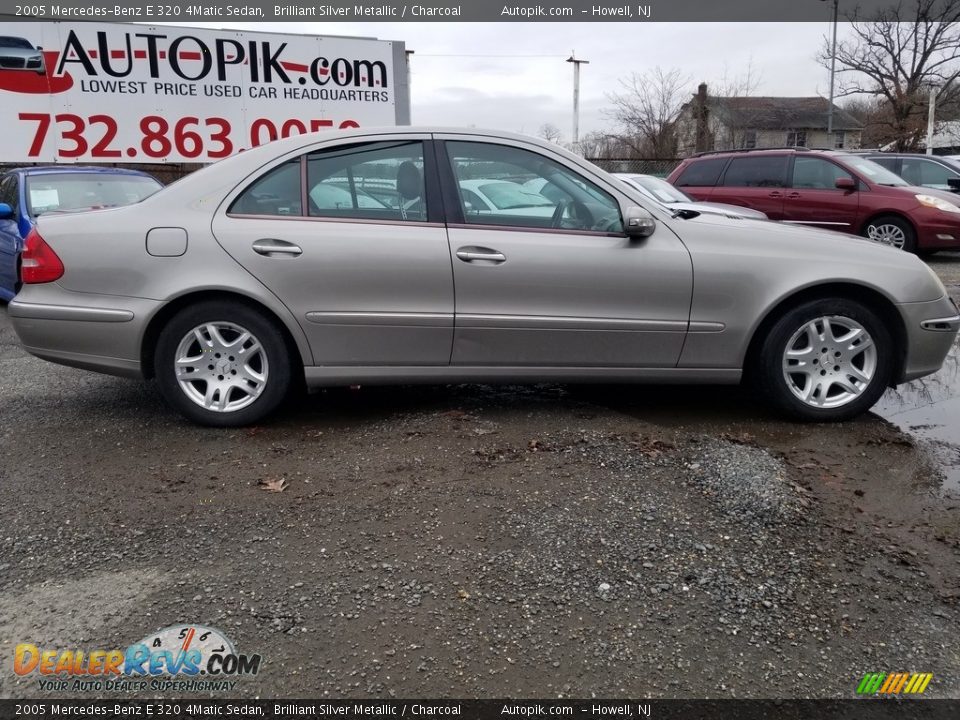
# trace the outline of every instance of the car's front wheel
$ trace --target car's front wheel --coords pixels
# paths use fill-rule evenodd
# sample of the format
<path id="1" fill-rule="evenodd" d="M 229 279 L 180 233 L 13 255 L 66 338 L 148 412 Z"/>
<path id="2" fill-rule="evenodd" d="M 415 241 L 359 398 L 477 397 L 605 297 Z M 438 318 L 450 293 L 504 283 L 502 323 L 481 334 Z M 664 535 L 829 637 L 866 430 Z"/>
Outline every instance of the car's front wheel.
<path id="1" fill-rule="evenodd" d="M 185 416 L 199 424 L 221 427 L 236 427 L 256 422 L 274 410 L 283 401 L 289 389 L 292 375 L 290 358 L 284 339 L 272 321 L 255 310 L 240 304 L 218 301 L 210 301 L 186 308 L 173 317 L 161 331 L 155 351 L 155 375 L 164 398 Z"/>
<path id="2" fill-rule="evenodd" d="M 891 335 L 875 312 L 862 303 L 846 299 L 824 299 L 805 303 L 784 314 L 773 326 L 762 344 L 757 371 L 760 390 L 776 408 L 794 418 L 810 421 L 841 421 L 851 419 L 872 407 L 887 387 L 893 368 L 893 347 Z"/>

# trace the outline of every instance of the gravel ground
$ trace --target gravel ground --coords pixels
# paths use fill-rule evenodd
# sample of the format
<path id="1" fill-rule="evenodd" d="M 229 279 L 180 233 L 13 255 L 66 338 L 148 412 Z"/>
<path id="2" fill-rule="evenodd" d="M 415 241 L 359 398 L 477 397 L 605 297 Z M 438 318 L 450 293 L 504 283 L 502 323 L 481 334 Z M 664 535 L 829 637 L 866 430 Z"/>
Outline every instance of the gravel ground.
<path id="1" fill-rule="evenodd" d="M 862 673 L 897 670 L 934 672 L 927 696 L 960 697 L 960 655 L 956 643 L 960 594 L 960 501 L 940 490 L 936 465 L 912 439 L 874 415 L 838 427 L 780 423 L 737 388 L 537 387 L 457 387 L 336 390 L 309 397 L 266 426 L 226 431 L 190 427 L 164 407 L 152 386 L 54 366 L 24 355 L 0 312 L 0 579 L 0 697 L 41 696 L 35 680 L 12 674 L 12 646 L 25 641 L 48 647 L 121 648 L 165 626 L 190 621 L 222 629 L 242 652 L 263 654 L 261 673 L 239 681 L 232 695 L 251 697 L 851 697 Z M 937 271 L 960 282 L 960 259 L 936 258 Z"/>

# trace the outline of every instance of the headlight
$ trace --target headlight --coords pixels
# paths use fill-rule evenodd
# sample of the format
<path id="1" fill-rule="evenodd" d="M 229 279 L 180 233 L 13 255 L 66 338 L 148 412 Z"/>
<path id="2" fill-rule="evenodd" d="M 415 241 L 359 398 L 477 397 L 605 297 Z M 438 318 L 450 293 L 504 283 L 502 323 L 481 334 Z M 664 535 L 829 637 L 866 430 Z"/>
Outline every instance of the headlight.
<path id="1" fill-rule="evenodd" d="M 919 194 L 915 196 L 920 204 L 946 212 L 960 214 L 960 206 L 959 206 L 937 197 L 924 194 Z"/>

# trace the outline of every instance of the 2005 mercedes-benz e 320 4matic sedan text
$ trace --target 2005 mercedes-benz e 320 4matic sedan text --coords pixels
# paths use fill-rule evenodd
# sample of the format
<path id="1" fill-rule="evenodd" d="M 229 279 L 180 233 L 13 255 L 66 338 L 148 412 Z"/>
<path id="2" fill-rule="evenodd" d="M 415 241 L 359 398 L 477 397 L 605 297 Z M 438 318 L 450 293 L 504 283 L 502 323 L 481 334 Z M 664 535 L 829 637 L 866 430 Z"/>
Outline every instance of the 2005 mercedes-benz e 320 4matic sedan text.
<path id="1" fill-rule="evenodd" d="M 438 128 L 393 128 L 300 136 L 254 149 L 205 168 L 133 206 L 74 215 L 41 217 L 22 254 L 23 289 L 8 306 L 16 331 L 28 351 L 47 360 L 109 373 L 156 379 L 168 402 L 199 423 L 227 426 L 254 422 L 276 408 L 299 375 L 311 386 L 359 383 L 577 381 L 734 383 L 751 378 L 775 407 L 802 420 L 844 420 L 869 409 L 886 387 L 937 371 L 960 328 L 957 310 L 934 274 L 915 256 L 837 233 L 685 211 L 673 213 L 558 146 L 516 135 Z M 489 179 L 490 203 L 471 202 L 468 188 Z M 499 188 L 530 187 L 540 177 L 540 192 L 499 192 Z"/>

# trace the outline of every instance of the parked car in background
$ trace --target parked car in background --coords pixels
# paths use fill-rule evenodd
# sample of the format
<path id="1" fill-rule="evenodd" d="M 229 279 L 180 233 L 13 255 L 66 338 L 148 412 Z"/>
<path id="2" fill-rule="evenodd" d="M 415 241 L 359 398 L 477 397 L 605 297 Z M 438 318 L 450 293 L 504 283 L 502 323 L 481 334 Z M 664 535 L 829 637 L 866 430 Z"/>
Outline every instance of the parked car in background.
<path id="1" fill-rule="evenodd" d="M 0 300 L 10 300 L 18 290 L 18 263 L 24 240 L 39 216 L 49 213 L 118 206 L 136 203 L 160 189 L 163 185 L 149 174 L 129 169 L 76 166 L 37 166 L 11 170 L 0 176 Z"/>
<path id="2" fill-rule="evenodd" d="M 22 37 L 8 36 L 0 36 L 0 70 L 29 70 L 44 76 L 46 71 L 45 64 L 41 48 L 35 48 L 30 41 Z"/>
<path id="3" fill-rule="evenodd" d="M 553 214 L 556 203 L 532 188 L 519 183 L 498 179 L 466 179 L 459 182 L 460 194 L 468 213 L 487 214 L 527 214 L 531 212 L 547 218 Z"/>
<path id="4" fill-rule="evenodd" d="M 912 252 L 931 252 L 941 249 L 960 247 L 960 197 L 942 190 L 913 186 L 889 170 L 863 156 L 835 151 L 789 148 L 707 152 L 685 159 L 667 179 L 698 200 L 743 205 L 766 213 L 770 219 L 861 235 L 877 242 Z"/>
<path id="5" fill-rule="evenodd" d="M 47 360 L 123 376 L 155 378 L 166 402 L 197 423 L 230 427 L 258 421 L 276 408 L 292 388 L 370 383 L 583 381 L 728 384 L 747 379 L 781 412 L 803 420 L 838 421 L 868 410 L 887 387 L 938 371 L 956 338 L 960 315 L 935 274 L 917 258 L 874 243 L 820 230 L 710 214 L 676 214 L 571 152 L 536 138 L 475 130 L 401 127 L 301 135 L 260 146 L 201 169 L 133 207 L 40 217 L 23 252 L 23 289 L 9 305 L 8 314 L 25 350 Z M 303 199 L 330 179 L 353 178 L 343 191 L 352 194 L 387 167 L 396 168 L 396 188 L 406 200 L 421 199 L 422 212 L 361 202 L 359 197 L 322 207 Z M 546 180 L 563 194 L 546 215 L 544 201 L 510 186 L 512 200 L 475 213 L 462 190 L 500 184 L 506 175 L 520 181 Z M 270 194 L 274 215 L 248 197 Z"/>
<path id="6" fill-rule="evenodd" d="M 945 157 L 931 155 L 908 153 L 863 152 L 858 154 L 872 160 L 898 175 L 911 185 L 933 188 L 960 194 L 960 161 Z"/>
<path id="7" fill-rule="evenodd" d="M 763 212 L 742 206 L 707 202 L 698 202 L 675 187 L 665 180 L 651 175 L 644 174 L 614 173 L 615 177 L 622 179 L 652 199 L 663 204 L 673 210 L 688 210 L 703 213 L 719 214 L 731 217 L 741 217 L 755 219 L 768 219 Z"/>

